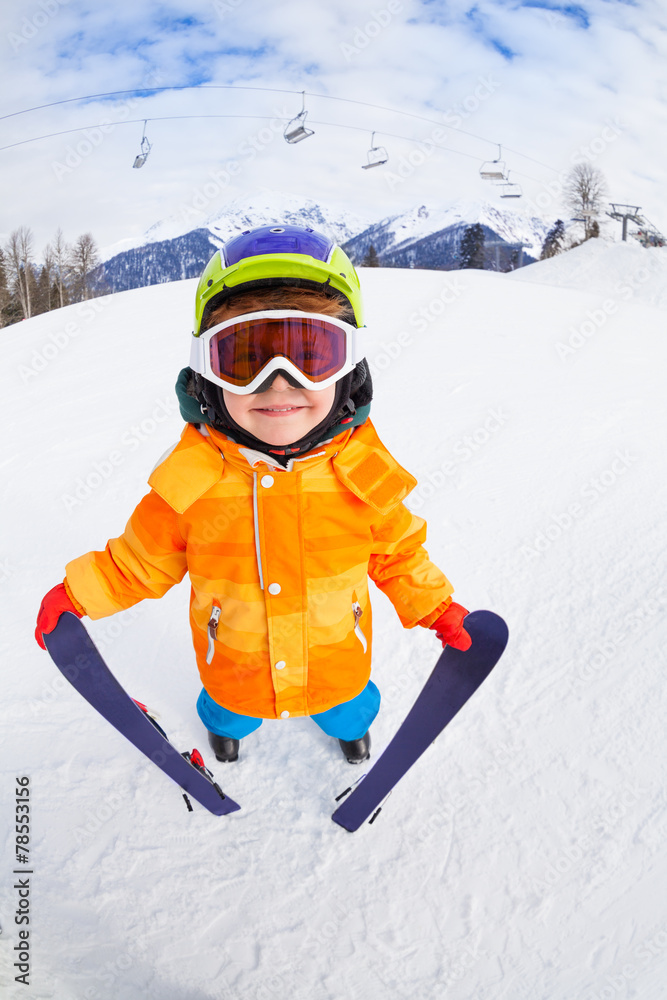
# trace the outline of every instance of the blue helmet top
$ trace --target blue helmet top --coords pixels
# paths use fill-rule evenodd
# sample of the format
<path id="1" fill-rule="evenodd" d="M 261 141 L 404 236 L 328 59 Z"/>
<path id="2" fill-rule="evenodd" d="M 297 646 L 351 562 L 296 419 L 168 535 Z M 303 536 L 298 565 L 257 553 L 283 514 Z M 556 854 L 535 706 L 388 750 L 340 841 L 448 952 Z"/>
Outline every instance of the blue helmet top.
<path id="1" fill-rule="evenodd" d="M 246 258 L 260 255 L 289 253 L 308 255 L 320 261 L 327 262 L 335 245 L 332 240 L 310 228 L 292 225 L 266 226 L 246 231 L 228 241 L 222 249 L 226 266 L 231 266 Z"/>

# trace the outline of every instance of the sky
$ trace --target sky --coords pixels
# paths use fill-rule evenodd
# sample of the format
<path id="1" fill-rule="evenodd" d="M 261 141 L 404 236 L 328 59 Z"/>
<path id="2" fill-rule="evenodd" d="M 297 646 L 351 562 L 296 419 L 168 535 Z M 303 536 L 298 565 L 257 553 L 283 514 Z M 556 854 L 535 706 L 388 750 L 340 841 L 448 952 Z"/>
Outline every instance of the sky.
<path id="1" fill-rule="evenodd" d="M 83 0 L 4 0 L 0 11 L 1 95 L 0 167 L 3 189 L 0 241 L 20 225 L 31 226 L 39 250 L 62 228 L 66 241 L 90 231 L 101 248 L 136 237 L 161 220 L 177 215 L 197 226 L 234 199 L 274 191 L 332 204 L 374 221 L 421 204 L 444 206 L 459 200 L 485 200 L 549 220 L 564 214 L 563 181 L 575 162 L 589 162 L 604 173 L 611 201 L 637 205 L 661 229 L 667 232 L 667 208 L 664 203 L 667 114 L 667 6 L 660 0 L 477 0 L 284 0 L 210 0 L 95 3 Z M 521 185 L 523 198 L 501 202 L 501 188 L 479 178 L 481 164 L 500 155 L 511 182 Z M 283 128 L 303 107 L 314 135 L 294 145 L 284 142 Z M 388 163 L 371 170 L 360 170 L 372 143 L 387 150 Z M 141 143 L 144 124 L 151 151 L 143 169 L 131 169 Z M 620 232 L 620 223 L 609 222 L 609 234 Z"/>

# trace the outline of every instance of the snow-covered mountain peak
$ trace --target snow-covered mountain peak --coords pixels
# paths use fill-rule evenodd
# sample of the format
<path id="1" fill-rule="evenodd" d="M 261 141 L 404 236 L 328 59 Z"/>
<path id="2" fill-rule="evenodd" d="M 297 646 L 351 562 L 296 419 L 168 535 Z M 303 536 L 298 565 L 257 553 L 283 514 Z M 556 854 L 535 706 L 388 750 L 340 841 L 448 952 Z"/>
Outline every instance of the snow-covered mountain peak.
<path id="1" fill-rule="evenodd" d="M 252 195 L 239 197 L 209 215 L 201 225 L 210 230 L 213 236 L 222 241 L 230 238 L 243 229 L 279 222 L 294 224 L 307 224 L 330 235 L 339 242 L 345 242 L 371 224 L 373 220 L 350 211 L 347 207 L 330 203 L 323 205 L 311 199 L 293 195 L 288 195 L 266 189 Z"/>
<path id="2" fill-rule="evenodd" d="M 385 218 L 380 224 L 387 231 L 392 231 L 394 235 L 393 245 L 398 249 L 407 242 L 413 242 L 452 226 L 479 223 L 493 230 L 502 239 L 510 243 L 524 242 L 529 250 L 540 247 L 551 224 L 539 218 L 526 216 L 514 210 L 504 210 L 487 201 L 470 201 L 461 199 L 445 206 L 421 205 L 399 214 Z"/>

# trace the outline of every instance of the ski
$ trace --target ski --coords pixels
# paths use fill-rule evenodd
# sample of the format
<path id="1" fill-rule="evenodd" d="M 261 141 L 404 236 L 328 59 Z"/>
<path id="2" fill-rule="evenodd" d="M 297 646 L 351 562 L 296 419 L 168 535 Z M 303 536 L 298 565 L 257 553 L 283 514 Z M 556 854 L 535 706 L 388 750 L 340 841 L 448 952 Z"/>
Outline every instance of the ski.
<path id="1" fill-rule="evenodd" d="M 175 749 L 146 711 L 129 696 L 109 669 L 83 625 L 75 615 L 65 612 L 61 616 L 54 630 L 43 635 L 47 649 L 57 667 L 78 692 L 113 726 L 158 767 L 178 784 L 182 790 L 215 815 L 222 815 L 241 809 L 236 802 L 224 794 L 205 767 L 197 751 L 184 755 Z"/>
<path id="2" fill-rule="evenodd" d="M 473 643 L 466 652 L 446 647 L 404 721 L 384 751 L 367 773 L 351 788 L 342 793 L 337 800 L 351 792 L 331 817 L 336 823 L 351 832 L 356 831 L 369 816 L 375 821 L 384 801 L 397 783 L 427 749 L 483 682 L 500 658 L 507 644 L 508 629 L 502 618 L 492 612 L 481 610 L 467 614 L 463 625 L 471 637 Z"/>

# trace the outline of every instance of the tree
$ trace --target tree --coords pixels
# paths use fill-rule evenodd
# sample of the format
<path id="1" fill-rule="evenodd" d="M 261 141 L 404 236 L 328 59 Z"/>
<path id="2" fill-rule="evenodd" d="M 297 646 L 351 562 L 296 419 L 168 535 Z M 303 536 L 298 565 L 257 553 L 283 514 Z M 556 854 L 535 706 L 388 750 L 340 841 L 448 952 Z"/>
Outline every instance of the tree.
<path id="1" fill-rule="evenodd" d="M 54 288 L 54 266 L 53 253 L 51 248 L 48 244 L 43 252 L 42 266 L 37 280 L 33 311 L 35 315 L 49 311 L 56 306 L 55 299 L 53 294 Z"/>
<path id="2" fill-rule="evenodd" d="M 7 279 L 7 272 L 5 254 L 1 246 L 0 248 L 0 327 L 7 325 L 7 311 L 10 304 L 11 300 Z"/>
<path id="3" fill-rule="evenodd" d="M 565 181 L 564 192 L 565 203 L 575 216 L 582 219 L 584 227 L 584 241 L 589 239 L 599 234 L 599 217 L 602 213 L 603 203 L 607 196 L 607 185 L 604 176 L 600 170 L 586 162 L 575 165 Z"/>
<path id="4" fill-rule="evenodd" d="M 90 295 L 90 273 L 99 263 L 99 255 L 96 242 L 90 233 L 85 233 L 78 238 L 71 248 L 69 256 L 69 265 L 74 284 L 74 292 L 76 300 L 88 299 Z"/>
<path id="5" fill-rule="evenodd" d="M 369 248 L 362 262 L 362 266 L 373 267 L 379 267 L 380 265 L 378 254 L 373 244 L 370 244 Z"/>
<path id="6" fill-rule="evenodd" d="M 10 234 L 6 248 L 6 263 L 13 286 L 13 291 L 18 297 L 24 317 L 29 318 L 32 314 L 31 288 L 32 280 L 33 235 L 30 227 L 21 226 Z"/>
<path id="7" fill-rule="evenodd" d="M 53 242 L 49 245 L 52 256 L 55 281 L 58 291 L 60 308 L 64 306 L 68 300 L 66 285 L 69 272 L 69 268 L 68 261 L 71 253 L 71 249 L 65 241 L 61 228 L 59 227 L 56 232 Z"/>
<path id="8" fill-rule="evenodd" d="M 483 228 L 481 224 L 477 223 L 466 227 L 461 243 L 460 254 L 460 269 L 469 268 L 484 269 L 484 247 L 485 237 Z"/>
<path id="9" fill-rule="evenodd" d="M 558 219 L 552 228 L 548 232 L 544 241 L 540 257 L 541 261 L 555 256 L 563 251 L 563 241 L 565 233 L 565 227 L 563 221 Z"/>

